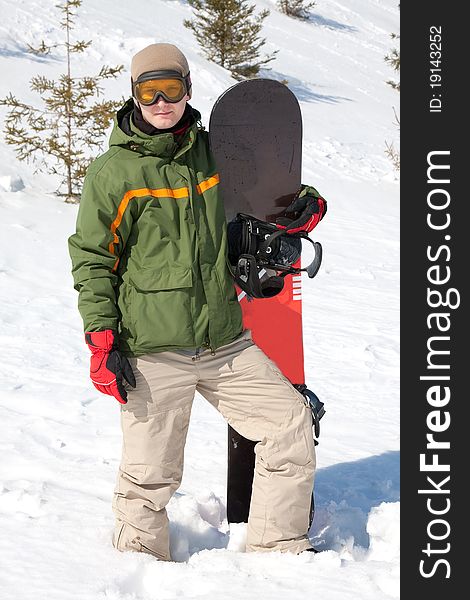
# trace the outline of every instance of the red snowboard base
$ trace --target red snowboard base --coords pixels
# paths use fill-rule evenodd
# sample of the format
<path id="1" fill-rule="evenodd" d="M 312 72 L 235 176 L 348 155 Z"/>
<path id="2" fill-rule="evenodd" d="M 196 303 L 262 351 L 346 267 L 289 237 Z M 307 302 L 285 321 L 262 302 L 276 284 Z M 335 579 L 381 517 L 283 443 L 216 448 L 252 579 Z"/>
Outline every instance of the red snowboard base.
<path id="1" fill-rule="evenodd" d="M 252 331 L 253 339 L 269 358 L 274 361 L 288 379 L 294 384 L 304 384 L 304 365 L 302 319 L 301 274 L 286 276 L 283 290 L 276 297 L 263 299 L 249 299 L 245 293 L 237 288 L 239 292 L 238 297 L 242 307 L 244 327 Z"/>

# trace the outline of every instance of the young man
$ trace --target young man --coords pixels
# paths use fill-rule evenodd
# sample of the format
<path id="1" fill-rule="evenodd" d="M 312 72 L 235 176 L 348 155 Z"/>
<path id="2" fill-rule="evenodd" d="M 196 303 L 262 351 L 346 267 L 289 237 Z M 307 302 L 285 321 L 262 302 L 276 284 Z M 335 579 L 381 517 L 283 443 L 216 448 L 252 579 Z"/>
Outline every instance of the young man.
<path id="1" fill-rule="evenodd" d="M 79 309 L 84 321 L 86 341 L 91 351 L 91 380 L 99 391 L 115 397 L 121 404 L 123 449 L 113 505 L 117 523 L 113 543 L 117 549 L 147 552 L 162 560 L 171 560 L 166 505 L 181 483 L 184 447 L 195 390 L 201 393 L 243 437 L 259 442 L 256 447 L 256 467 L 247 536 L 247 550 L 301 552 L 312 548 L 307 536 L 315 463 L 311 413 L 302 396 L 253 342 L 249 331 L 243 330 L 241 311 L 227 263 L 227 238 L 223 202 L 219 192 L 217 169 L 209 148 L 208 135 L 200 125 L 200 114 L 188 104 L 192 92 L 188 61 L 176 46 L 160 43 L 147 46 L 131 59 L 132 97 L 117 114 L 108 152 L 94 160 L 86 175 L 75 233 L 69 240 L 75 286 L 79 293 Z M 304 188 L 300 202 L 305 209 L 293 225 L 311 229 L 322 217 L 327 206 L 313 188 Z"/>

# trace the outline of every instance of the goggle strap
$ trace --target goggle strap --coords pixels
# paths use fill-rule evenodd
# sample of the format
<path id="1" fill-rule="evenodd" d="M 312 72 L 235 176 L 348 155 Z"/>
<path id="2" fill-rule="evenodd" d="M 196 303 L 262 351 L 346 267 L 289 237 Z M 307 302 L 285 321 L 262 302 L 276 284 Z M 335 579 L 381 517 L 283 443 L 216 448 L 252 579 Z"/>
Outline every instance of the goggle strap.
<path id="1" fill-rule="evenodd" d="M 186 80 L 187 77 L 189 77 L 189 72 L 187 76 L 183 76 L 180 72 L 171 70 L 161 70 L 159 71 L 149 71 L 144 73 L 138 77 L 134 83 L 137 84 L 148 80 L 155 79 L 166 79 L 170 78 L 177 79 Z"/>

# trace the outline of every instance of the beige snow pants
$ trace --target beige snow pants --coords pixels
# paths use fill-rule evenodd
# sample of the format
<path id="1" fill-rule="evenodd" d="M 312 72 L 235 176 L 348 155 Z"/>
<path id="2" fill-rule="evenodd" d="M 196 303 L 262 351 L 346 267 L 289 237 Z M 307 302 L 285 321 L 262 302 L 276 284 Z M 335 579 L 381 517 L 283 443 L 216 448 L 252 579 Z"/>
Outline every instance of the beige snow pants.
<path id="1" fill-rule="evenodd" d="M 247 534 L 247 551 L 286 551 L 298 553 L 310 546 L 307 536 L 315 466 L 315 455 L 311 411 L 305 404 L 303 396 L 293 387 L 276 366 L 252 341 L 250 331 L 246 331 L 236 341 L 218 349 L 213 356 L 210 350 L 203 350 L 196 359 L 188 353 L 176 352 L 154 353 L 131 359 L 137 385 L 134 391 L 128 387 L 128 403 L 121 407 L 123 450 L 113 503 L 117 523 L 112 543 L 117 549 L 147 552 L 162 560 L 171 560 L 169 545 L 169 525 L 165 507 L 182 481 L 184 450 L 193 398 L 196 390 L 216 408 L 233 428 L 246 438 L 255 441 L 256 463 Z"/>

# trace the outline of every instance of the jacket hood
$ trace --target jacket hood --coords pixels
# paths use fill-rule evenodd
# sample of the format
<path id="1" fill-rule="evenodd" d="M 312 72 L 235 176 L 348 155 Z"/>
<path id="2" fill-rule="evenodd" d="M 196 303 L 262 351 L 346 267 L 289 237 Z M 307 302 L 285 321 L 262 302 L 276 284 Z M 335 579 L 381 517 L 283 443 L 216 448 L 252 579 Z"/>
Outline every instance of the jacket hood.
<path id="1" fill-rule="evenodd" d="M 140 153 L 144 155 L 150 154 L 158 156 L 174 156 L 178 151 L 178 155 L 190 148 L 194 142 L 198 129 L 202 128 L 200 112 L 190 106 L 194 117 L 194 123 L 189 126 L 180 144 L 178 144 L 173 133 L 163 133 L 155 135 L 150 135 L 140 131 L 133 123 L 131 118 L 134 108 L 134 101 L 131 97 L 116 114 L 114 118 L 114 125 L 109 142 L 109 146 L 120 146 Z"/>

